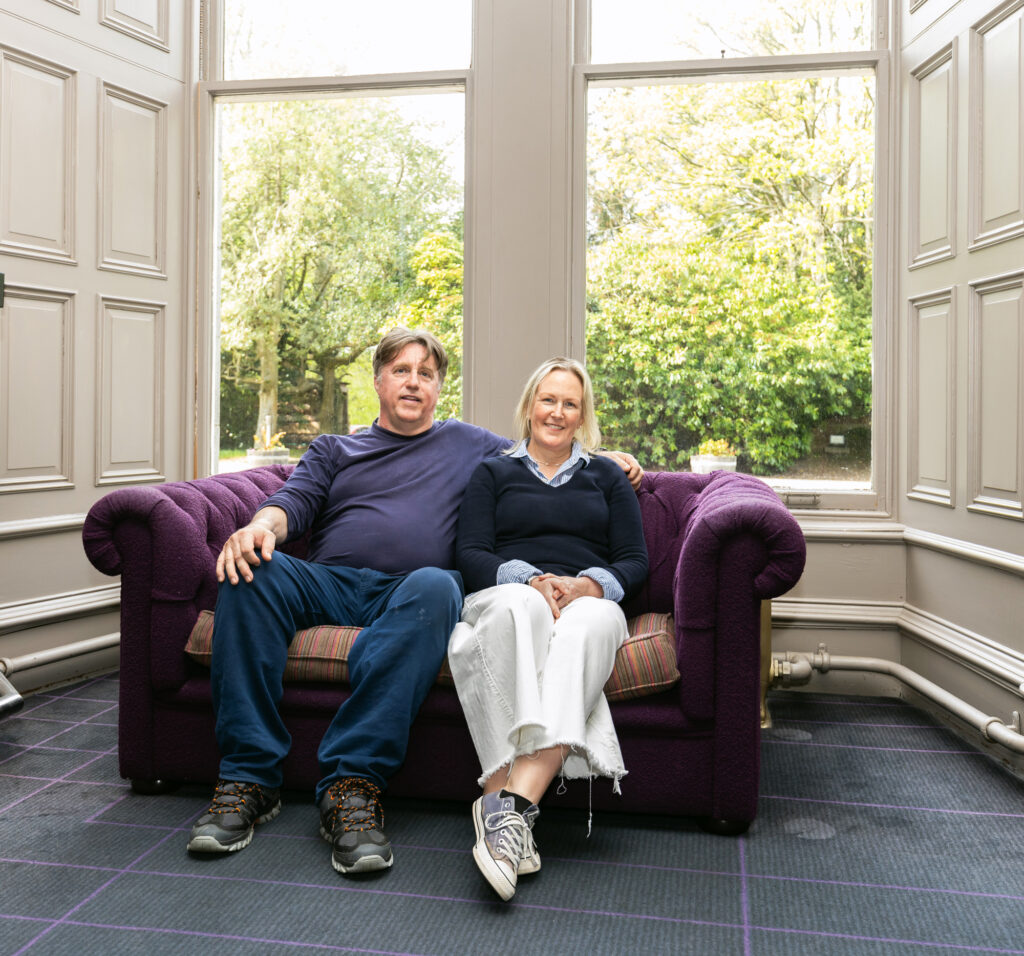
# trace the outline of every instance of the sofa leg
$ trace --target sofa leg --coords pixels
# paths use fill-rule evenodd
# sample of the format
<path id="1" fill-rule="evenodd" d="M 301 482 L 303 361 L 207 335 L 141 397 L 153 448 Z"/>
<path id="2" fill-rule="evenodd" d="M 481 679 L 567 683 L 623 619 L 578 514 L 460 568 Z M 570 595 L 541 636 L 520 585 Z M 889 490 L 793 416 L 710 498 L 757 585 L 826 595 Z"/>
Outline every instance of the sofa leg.
<path id="1" fill-rule="evenodd" d="M 737 820 L 726 820 L 709 817 L 702 817 L 697 820 L 700 829 L 708 833 L 721 836 L 738 836 L 746 833 L 750 826 L 751 821 Z"/>
<path id="2" fill-rule="evenodd" d="M 180 785 L 178 782 L 159 779 L 152 780 L 148 779 L 133 778 L 131 781 L 131 790 L 135 793 L 148 796 L 165 794 L 177 790 Z"/>
<path id="3" fill-rule="evenodd" d="M 772 603 L 770 599 L 761 601 L 760 616 L 760 717 L 761 729 L 768 729 L 773 725 L 767 701 L 767 694 L 771 681 L 772 649 Z"/>

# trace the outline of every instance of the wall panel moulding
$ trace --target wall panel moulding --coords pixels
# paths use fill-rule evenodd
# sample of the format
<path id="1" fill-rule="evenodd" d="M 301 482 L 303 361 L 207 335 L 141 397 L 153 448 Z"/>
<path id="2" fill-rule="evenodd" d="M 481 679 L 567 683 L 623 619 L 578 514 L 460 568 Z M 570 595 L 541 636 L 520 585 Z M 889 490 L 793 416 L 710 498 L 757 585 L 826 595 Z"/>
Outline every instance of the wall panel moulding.
<path id="1" fill-rule="evenodd" d="M 164 480 L 162 465 L 164 407 L 165 403 L 163 364 L 165 356 L 165 304 L 100 296 L 99 301 L 99 321 L 101 332 L 100 366 L 97 375 L 97 485 Z"/>
<path id="2" fill-rule="evenodd" d="M 950 507 L 955 506 L 956 490 L 957 325 L 954 288 L 946 289 L 911 299 L 908 320 L 908 385 L 909 403 L 907 452 L 908 456 L 908 498 Z"/>
<path id="3" fill-rule="evenodd" d="M 957 72 L 958 64 L 956 39 L 950 44 L 911 71 L 910 93 L 909 174 L 909 269 L 917 269 L 955 256 L 956 212 Z"/>
<path id="4" fill-rule="evenodd" d="M 1024 519 L 1024 357 L 1024 272 L 1016 272 L 970 283 L 971 297 L 969 321 L 968 373 L 969 389 L 968 508 L 972 511 L 1001 517 Z"/>
<path id="5" fill-rule="evenodd" d="M 77 76 L 74 70 L 0 44 L 0 163 L 0 253 L 75 265 L 75 174 L 77 107 Z"/>
<path id="6" fill-rule="evenodd" d="M 75 296 L 73 292 L 17 285 L 6 285 L 4 308 L 0 312 L 0 341 L 4 346 L 0 356 L 0 493 L 72 488 L 73 391 Z"/>
<path id="7" fill-rule="evenodd" d="M 165 278 L 168 165 L 168 105 L 139 94 L 103 83 L 100 97 L 102 120 L 99 165 L 99 203 L 100 243 L 98 269 Z"/>
<path id="8" fill-rule="evenodd" d="M 1024 0 L 1012 0 L 974 25 L 971 30 L 969 187 L 968 192 L 970 239 L 969 246 L 972 250 L 1024 236 L 1024 78 Z"/>

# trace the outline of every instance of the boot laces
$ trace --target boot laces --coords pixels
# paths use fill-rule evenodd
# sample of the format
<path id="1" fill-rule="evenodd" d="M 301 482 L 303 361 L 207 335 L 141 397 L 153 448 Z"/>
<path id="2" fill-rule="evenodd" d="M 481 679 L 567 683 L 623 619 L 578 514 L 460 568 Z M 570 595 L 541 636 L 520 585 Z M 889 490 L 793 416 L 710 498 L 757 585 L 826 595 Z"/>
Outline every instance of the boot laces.
<path id="1" fill-rule="evenodd" d="M 327 815 L 327 820 L 331 833 L 335 832 L 339 825 L 346 831 L 360 832 L 377 828 L 377 813 L 379 806 L 380 787 L 366 778 L 348 777 L 337 780 L 331 784 L 327 792 L 332 805 Z M 362 796 L 366 801 L 365 805 L 344 806 L 343 801 L 352 796 Z"/>
<path id="2" fill-rule="evenodd" d="M 245 806 L 250 796 L 257 804 L 263 794 L 258 784 L 248 784 L 240 782 L 219 780 L 216 785 L 213 798 L 207 812 L 220 814 L 237 812 L 241 808 Z"/>

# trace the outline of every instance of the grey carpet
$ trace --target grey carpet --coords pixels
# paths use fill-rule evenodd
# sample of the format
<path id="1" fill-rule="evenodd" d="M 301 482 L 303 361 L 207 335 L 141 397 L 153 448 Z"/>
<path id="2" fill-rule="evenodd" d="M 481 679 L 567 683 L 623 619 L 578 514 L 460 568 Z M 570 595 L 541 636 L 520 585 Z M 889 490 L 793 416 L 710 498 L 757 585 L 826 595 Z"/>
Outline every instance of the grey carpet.
<path id="1" fill-rule="evenodd" d="M 172 794 L 147 798 L 131 793 L 116 768 L 117 676 L 113 675 L 27 698 L 23 710 L 0 720 L 0 954 L 284 954 L 344 952 L 403 953 L 505 953 L 841 954 L 845 956 L 1024 952 L 1024 789 L 995 763 L 902 702 L 786 693 L 771 697 L 775 727 L 763 737 L 762 795 L 758 819 L 744 838 L 705 835 L 688 820 L 597 814 L 588 839 L 585 811 L 545 811 L 537 831 L 544 869 L 523 881 L 511 904 L 499 903 L 472 864 L 469 809 L 455 804 L 384 801 L 397 863 L 385 873 L 351 881 L 333 872 L 308 794 L 288 793 L 279 819 L 259 829 L 250 848 L 223 858 L 191 858 L 184 849 L 188 828 L 209 800 L 208 787 L 184 787 Z"/>

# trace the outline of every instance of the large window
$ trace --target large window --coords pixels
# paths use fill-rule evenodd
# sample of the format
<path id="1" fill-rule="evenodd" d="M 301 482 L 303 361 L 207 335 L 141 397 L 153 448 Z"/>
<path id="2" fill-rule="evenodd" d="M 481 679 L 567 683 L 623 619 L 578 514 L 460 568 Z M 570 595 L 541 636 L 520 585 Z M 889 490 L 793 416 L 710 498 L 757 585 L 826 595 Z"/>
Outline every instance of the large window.
<path id="1" fill-rule="evenodd" d="M 505 396 L 539 359 L 563 349 L 586 360 L 595 380 L 606 444 L 634 452 L 648 469 L 686 469 L 707 441 L 731 445 L 739 469 L 763 476 L 796 508 L 873 512 L 887 507 L 893 405 L 891 303 L 892 118 L 885 0 L 727 0 L 711 5 L 679 0 L 561 0 L 551 7 L 508 0 L 382 0 L 373 4 L 352 0 L 210 0 L 212 44 L 203 101 L 201 182 L 214 181 L 200 212 L 213 240 L 199 288 L 209 295 L 210 356 L 198 355 L 197 366 L 218 368 L 199 406 L 212 408 L 211 469 L 245 467 L 248 449 L 281 443 L 293 460 L 320 431 L 347 431 L 367 425 L 377 409 L 369 366 L 371 345 L 394 323 L 426 325 L 446 341 L 453 363 L 438 414 L 463 415 L 499 430 L 509 425 Z M 464 339 L 475 358 L 462 402 L 463 280 L 468 304 Z"/>
<path id="2" fill-rule="evenodd" d="M 462 298 L 465 84 L 418 71 L 445 65 L 466 68 L 469 48 L 469 2 L 451 0 L 449 14 L 462 13 L 462 26 L 424 22 L 416 3 L 259 3 L 228 0 L 222 23 L 224 80 L 213 84 L 216 198 L 215 303 L 220 373 L 213 470 L 231 470 L 279 457 L 297 458 L 316 434 L 365 428 L 377 414 L 371 367 L 372 347 L 387 329 L 398 324 L 429 327 L 444 341 L 452 360 L 438 413 L 457 416 L 461 410 Z M 424 42 L 433 28 L 438 43 Z"/>
<path id="3" fill-rule="evenodd" d="M 644 0 L 631 21 L 613 0 L 592 0 L 592 55 L 610 65 L 586 67 L 586 350 L 609 443 L 633 451 L 652 468 L 684 470 L 706 442 L 731 446 L 740 469 L 764 476 L 778 487 L 848 494 L 845 506 L 869 505 L 872 475 L 874 243 L 878 57 L 861 53 L 870 43 L 871 4 L 727 3 L 710 6 Z M 650 69 L 636 61 L 675 60 Z M 805 495 L 806 502 L 820 506 L 820 496 Z"/>

